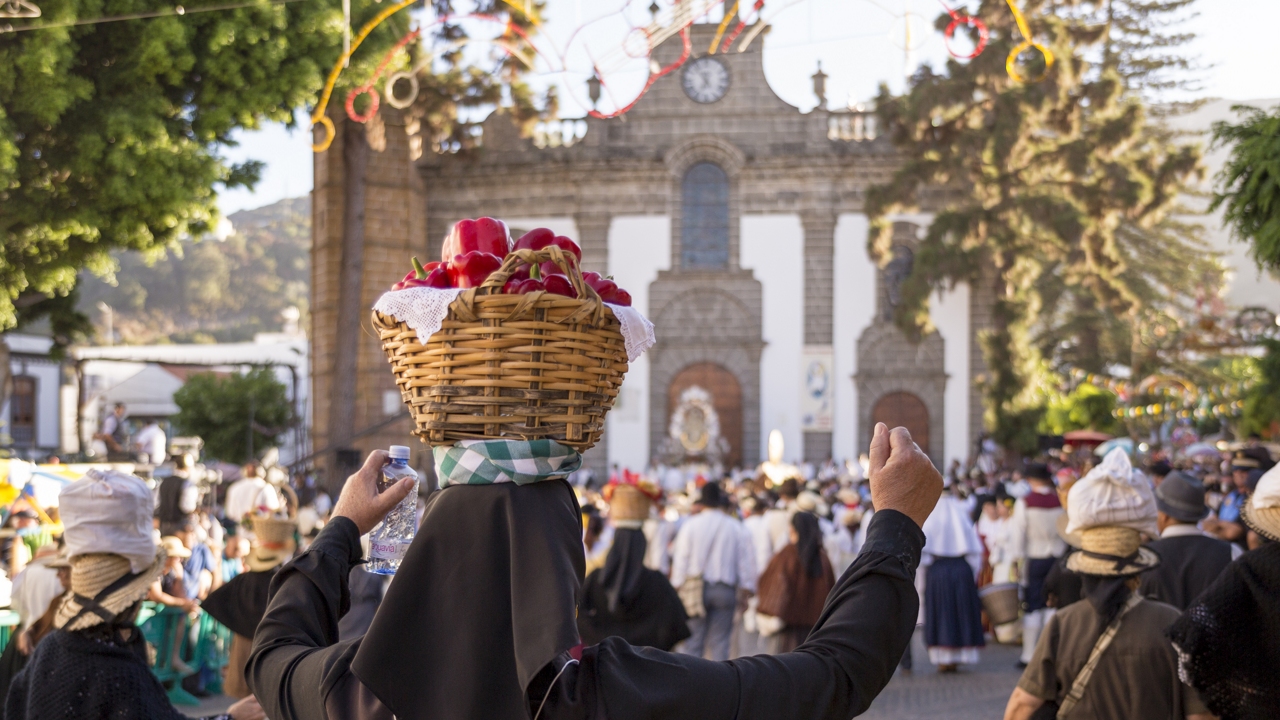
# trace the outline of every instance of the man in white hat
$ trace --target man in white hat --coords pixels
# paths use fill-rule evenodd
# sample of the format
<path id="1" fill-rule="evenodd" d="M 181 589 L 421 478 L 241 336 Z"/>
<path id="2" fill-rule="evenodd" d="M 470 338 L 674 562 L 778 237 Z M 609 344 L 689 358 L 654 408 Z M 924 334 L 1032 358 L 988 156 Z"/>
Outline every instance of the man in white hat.
<path id="1" fill-rule="evenodd" d="M 1085 602 L 1077 602 L 1056 612 L 1043 631 L 1033 657 L 1008 701 L 1004 720 L 1028 720 L 1047 703 L 1056 703 L 1058 720 L 1167 720 L 1171 719 L 1208 720 L 1211 716 L 1193 689 L 1179 682 L 1177 654 L 1164 633 L 1180 614 L 1176 608 L 1138 595 L 1138 575 L 1160 564 L 1159 555 L 1142 545 L 1142 536 L 1156 534 L 1156 505 L 1149 481 L 1133 469 L 1123 449 L 1116 449 L 1072 489 L 1068 499 L 1068 534 L 1078 533 L 1081 549 L 1068 557 L 1067 568 L 1084 576 Z"/>
<path id="2" fill-rule="evenodd" d="M 57 611 L 53 631 L 38 643 L 25 669 L 14 678 L 5 703 L 5 717 L 11 720 L 60 720 L 64 718 L 114 718 L 120 720 L 186 720 L 186 716 L 171 706 L 163 687 L 148 668 L 146 644 L 135 622 L 144 597 L 167 559 L 163 549 L 157 549 L 151 533 L 153 506 L 152 495 L 141 479 L 118 472 L 91 470 L 85 477 L 63 489 L 59 500 L 71 570 L 70 588 Z M 218 719 L 257 720 L 265 717 L 255 699 L 238 702 Z"/>

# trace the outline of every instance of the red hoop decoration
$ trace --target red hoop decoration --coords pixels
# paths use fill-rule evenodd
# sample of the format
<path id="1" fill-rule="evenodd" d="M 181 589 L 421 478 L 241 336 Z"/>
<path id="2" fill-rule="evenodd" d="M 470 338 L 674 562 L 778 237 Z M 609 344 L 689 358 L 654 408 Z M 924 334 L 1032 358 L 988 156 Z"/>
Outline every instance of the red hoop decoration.
<path id="1" fill-rule="evenodd" d="M 958 13 L 941 0 L 938 0 L 951 17 L 951 21 L 944 32 L 944 43 L 949 54 L 954 58 L 962 60 L 972 60 L 979 56 L 985 49 L 989 41 L 989 29 L 985 22 L 968 14 L 962 15 Z M 975 48 L 970 54 L 960 54 L 953 50 L 951 43 L 957 28 L 962 25 L 977 29 L 979 36 Z"/>
<path id="2" fill-rule="evenodd" d="M 599 119 L 610 119 L 623 115 L 635 106 L 657 80 L 671 73 L 685 63 L 692 53 L 691 36 L 687 26 L 680 32 L 683 42 L 683 53 L 677 60 L 655 73 L 651 74 L 643 88 L 634 100 L 626 106 L 609 114 L 604 114 L 594 109 L 589 111 L 590 116 Z"/>
<path id="3" fill-rule="evenodd" d="M 354 89 L 347 95 L 345 103 L 345 108 L 347 116 L 353 121 L 361 123 L 366 123 L 373 118 L 376 114 L 380 104 L 379 93 L 370 85 Z M 357 114 L 354 109 L 354 102 L 356 98 L 364 93 L 370 96 L 370 104 L 364 114 Z"/>
<path id="4" fill-rule="evenodd" d="M 979 56 L 985 49 L 989 40 L 989 30 L 987 26 L 982 20 L 967 15 L 961 16 L 953 12 L 952 19 L 944 33 L 944 41 L 947 50 L 952 57 L 962 60 L 971 60 Z M 957 53 L 952 47 L 951 42 L 955 31 L 961 24 L 976 29 L 978 33 L 978 38 L 975 49 L 969 54 Z"/>

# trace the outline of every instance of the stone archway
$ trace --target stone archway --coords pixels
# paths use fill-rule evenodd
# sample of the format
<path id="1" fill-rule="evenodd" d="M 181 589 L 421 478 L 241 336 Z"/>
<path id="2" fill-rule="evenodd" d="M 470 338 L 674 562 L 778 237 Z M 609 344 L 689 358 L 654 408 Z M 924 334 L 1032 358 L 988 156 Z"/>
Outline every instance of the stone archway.
<path id="1" fill-rule="evenodd" d="M 725 467 L 738 467 L 742 456 L 743 420 L 742 391 L 740 383 L 734 374 L 718 364 L 709 362 L 700 362 L 683 367 L 672 379 L 667 388 L 667 415 L 666 422 L 670 423 L 671 415 L 678 406 L 681 395 L 690 387 L 697 386 L 707 391 L 712 397 L 712 404 L 718 417 L 720 434 L 728 442 L 729 448 L 724 461 Z"/>
<path id="2" fill-rule="evenodd" d="M 928 408 L 918 396 L 908 392 L 899 391 L 886 394 L 877 400 L 872 411 L 872 423 L 884 422 L 890 429 L 900 426 L 905 427 L 911 434 L 912 438 L 918 446 L 928 452 L 930 447 L 930 422 Z"/>

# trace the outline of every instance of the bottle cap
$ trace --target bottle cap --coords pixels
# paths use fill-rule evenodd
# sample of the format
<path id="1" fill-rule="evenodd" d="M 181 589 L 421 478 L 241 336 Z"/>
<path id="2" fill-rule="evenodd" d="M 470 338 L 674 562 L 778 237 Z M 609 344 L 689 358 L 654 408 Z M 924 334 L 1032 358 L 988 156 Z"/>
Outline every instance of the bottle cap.
<path id="1" fill-rule="evenodd" d="M 392 445 L 389 449 L 389 455 L 391 459 L 399 459 L 408 460 L 410 457 L 410 449 L 408 446 Z"/>

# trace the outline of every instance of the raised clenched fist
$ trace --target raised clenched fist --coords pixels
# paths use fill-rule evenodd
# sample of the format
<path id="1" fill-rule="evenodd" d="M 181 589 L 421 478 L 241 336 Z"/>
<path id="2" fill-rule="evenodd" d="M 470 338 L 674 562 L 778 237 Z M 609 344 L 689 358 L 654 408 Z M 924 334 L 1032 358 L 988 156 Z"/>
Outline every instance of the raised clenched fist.
<path id="1" fill-rule="evenodd" d="M 943 488 L 943 478 L 928 457 L 915 443 L 906 428 L 898 427 L 890 431 L 884 423 L 877 423 L 870 446 L 869 479 L 874 510 L 892 509 L 904 513 L 918 525 L 922 525 L 937 503 Z"/>

